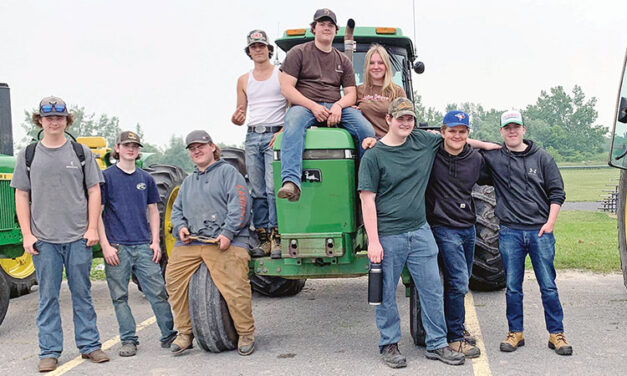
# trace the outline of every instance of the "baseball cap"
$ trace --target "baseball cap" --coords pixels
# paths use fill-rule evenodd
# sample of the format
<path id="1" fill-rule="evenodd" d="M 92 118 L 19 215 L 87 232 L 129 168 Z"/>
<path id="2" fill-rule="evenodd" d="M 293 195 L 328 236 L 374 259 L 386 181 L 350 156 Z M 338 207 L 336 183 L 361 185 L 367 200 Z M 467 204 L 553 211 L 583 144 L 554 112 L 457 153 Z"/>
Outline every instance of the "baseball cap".
<path id="1" fill-rule="evenodd" d="M 337 24 L 337 20 L 336 16 L 334 12 L 327 8 L 321 8 L 323 9 L 318 9 L 315 13 L 313 19 L 313 21 L 318 21 L 324 18 L 329 18 L 336 26 Z"/>
<path id="2" fill-rule="evenodd" d="M 390 105 L 388 110 L 388 114 L 395 118 L 405 115 L 410 115 L 416 118 L 413 102 L 407 98 L 403 97 L 399 97 L 394 99 Z"/>
<path id="3" fill-rule="evenodd" d="M 522 116 L 520 112 L 515 110 L 511 110 L 503 113 L 501 116 L 500 126 L 503 127 L 511 123 L 519 124 L 524 126 L 524 124 Z"/>
<path id="4" fill-rule="evenodd" d="M 134 143 L 140 146 L 140 147 L 144 147 L 141 143 L 140 137 L 135 133 L 131 131 L 125 131 L 121 133 L 120 133 L 116 139 L 116 145 L 132 143 Z"/>
<path id="5" fill-rule="evenodd" d="M 39 107 L 39 114 L 41 117 L 54 116 L 68 116 L 67 106 L 65 102 L 60 98 L 53 96 L 43 98 L 40 102 Z"/>
<path id="6" fill-rule="evenodd" d="M 185 140 L 186 148 L 189 148 L 190 145 L 194 143 L 200 143 L 207 144 L 212 143 L 212 140 L 210 136 L 206 131 L 202 130 L 194 130 L 187 135 Z"/>
<path id="7" fill-rule="evenodd" d="M 247 46 L 249 46 L 254 43 L 261 43 L 265 45 L 269 44 L 267 36 L 267 34 L 262 30 L 255 29 L 248 33 L 247 38 Z"/>
<path id="8" fill-rule="evenodd" d="M 470 128 L 469 121 L 469 115 L 462 111 L 454 110 L 448 112 L 444 117 L 443 121 L 443 125 L 450 127 L 454 127 L 456 126 L 463 125 Z"/>

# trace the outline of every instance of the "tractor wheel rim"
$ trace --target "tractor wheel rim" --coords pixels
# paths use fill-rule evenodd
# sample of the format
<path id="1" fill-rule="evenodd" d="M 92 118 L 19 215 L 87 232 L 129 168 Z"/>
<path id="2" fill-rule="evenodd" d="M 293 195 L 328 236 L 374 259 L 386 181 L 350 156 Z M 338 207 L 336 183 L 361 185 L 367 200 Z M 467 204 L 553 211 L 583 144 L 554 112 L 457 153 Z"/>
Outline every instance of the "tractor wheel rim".
<path id="1" fill-rule="evenodd" d="M 24 279 L 28 277 L 34 273 L 35 269 L 32 258 L 31 254 L 24 253 L 23 255 L 17 258 L 11 259 L 0 259 L 0 267 L 10 276 L 17 279 Z"/>
<path id="2" fill-rule="evenodd" d="M 166 252 L 169 257 L 176 241 L 176 238 L 172 235 L 173 226 L 171 220 L 171 214 L 174 202 L 178 194 L 180 186 L 176 186 L 172 191 L 167 201 L 164 216 L 165 214 L 164 229 L 164 241 L 166 249 Z"/>

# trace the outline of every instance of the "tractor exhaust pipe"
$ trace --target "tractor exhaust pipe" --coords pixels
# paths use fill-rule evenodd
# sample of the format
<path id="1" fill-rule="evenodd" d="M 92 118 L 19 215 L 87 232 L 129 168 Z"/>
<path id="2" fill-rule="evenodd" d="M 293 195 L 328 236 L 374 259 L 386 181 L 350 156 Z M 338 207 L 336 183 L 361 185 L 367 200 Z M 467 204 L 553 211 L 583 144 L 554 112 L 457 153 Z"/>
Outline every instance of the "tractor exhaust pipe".
<path id="1" fill-rule="evenodd" d="M 0 83 L 0 154 L 13 155 L 13 146 L 12 123 L 11 115 L 10 92 L 8 84 L 4 83 Z"/>
<path id="2" fill-rule="evenodd" d="M 353 39 L 354 28 L 355 26 L 355 22 L 352 18 L 347 21 L 347 25 L 345 29 L 344 44 L 344 54 L 348 57 L 351 62 L 353 61 L 353 54 L 355 47 L 355 43 Z"/>

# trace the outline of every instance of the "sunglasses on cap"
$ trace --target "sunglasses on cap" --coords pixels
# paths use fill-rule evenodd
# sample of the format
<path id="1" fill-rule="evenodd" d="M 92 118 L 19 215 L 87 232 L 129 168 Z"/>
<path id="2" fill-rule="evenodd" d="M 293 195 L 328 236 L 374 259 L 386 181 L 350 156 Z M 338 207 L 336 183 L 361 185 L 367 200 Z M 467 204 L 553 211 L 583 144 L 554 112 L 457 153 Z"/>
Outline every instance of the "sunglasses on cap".
<path id="1" fill-rule="evenodd" d="M 43 113 L 50 113 L 54 112 L 63 113 L 66 111 L 66 105 L 62 104 L 45 104 L 40 106 L 40 111 Z"/>

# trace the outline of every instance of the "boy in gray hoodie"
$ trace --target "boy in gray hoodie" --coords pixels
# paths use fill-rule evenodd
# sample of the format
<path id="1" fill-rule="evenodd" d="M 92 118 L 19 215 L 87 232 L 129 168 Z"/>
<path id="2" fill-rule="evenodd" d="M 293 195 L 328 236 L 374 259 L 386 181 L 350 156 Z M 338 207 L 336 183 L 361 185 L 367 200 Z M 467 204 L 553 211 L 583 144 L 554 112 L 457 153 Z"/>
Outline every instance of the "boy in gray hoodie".
<path id="1" fill-rule="evenodd" d="M 196 130 L 186 136 L 186 146 L 196 167 L 193 173 L 184 179 L 173 206 L 171 218 L 174 233 L 178 238 L 170 257 L 166 273 L 166 284 L 174 315 L 174 323 L 179 332 L 171 347 L 171 351 L 177 355 L 192 347 L 193 336 L 189 311 L 188 291 L 190 279 L 199 266 L 204 262 L 209 269 L 214 282 L 226 301 L 231 316 L 239 336 L 238 351 L 240 355 L 250 355 L 254 350 L 254 320 L 252 314 L 252 299 L 250 283 L 248 276 L 248 229 L 250 218 L 251 202 L 244 178 L 234 167 L 220 159 L 220 150 L 206 131 Z M 192 240 L 191 236 L 201 236 L 215 239 L 216 244 L 209 244 Z"/>

